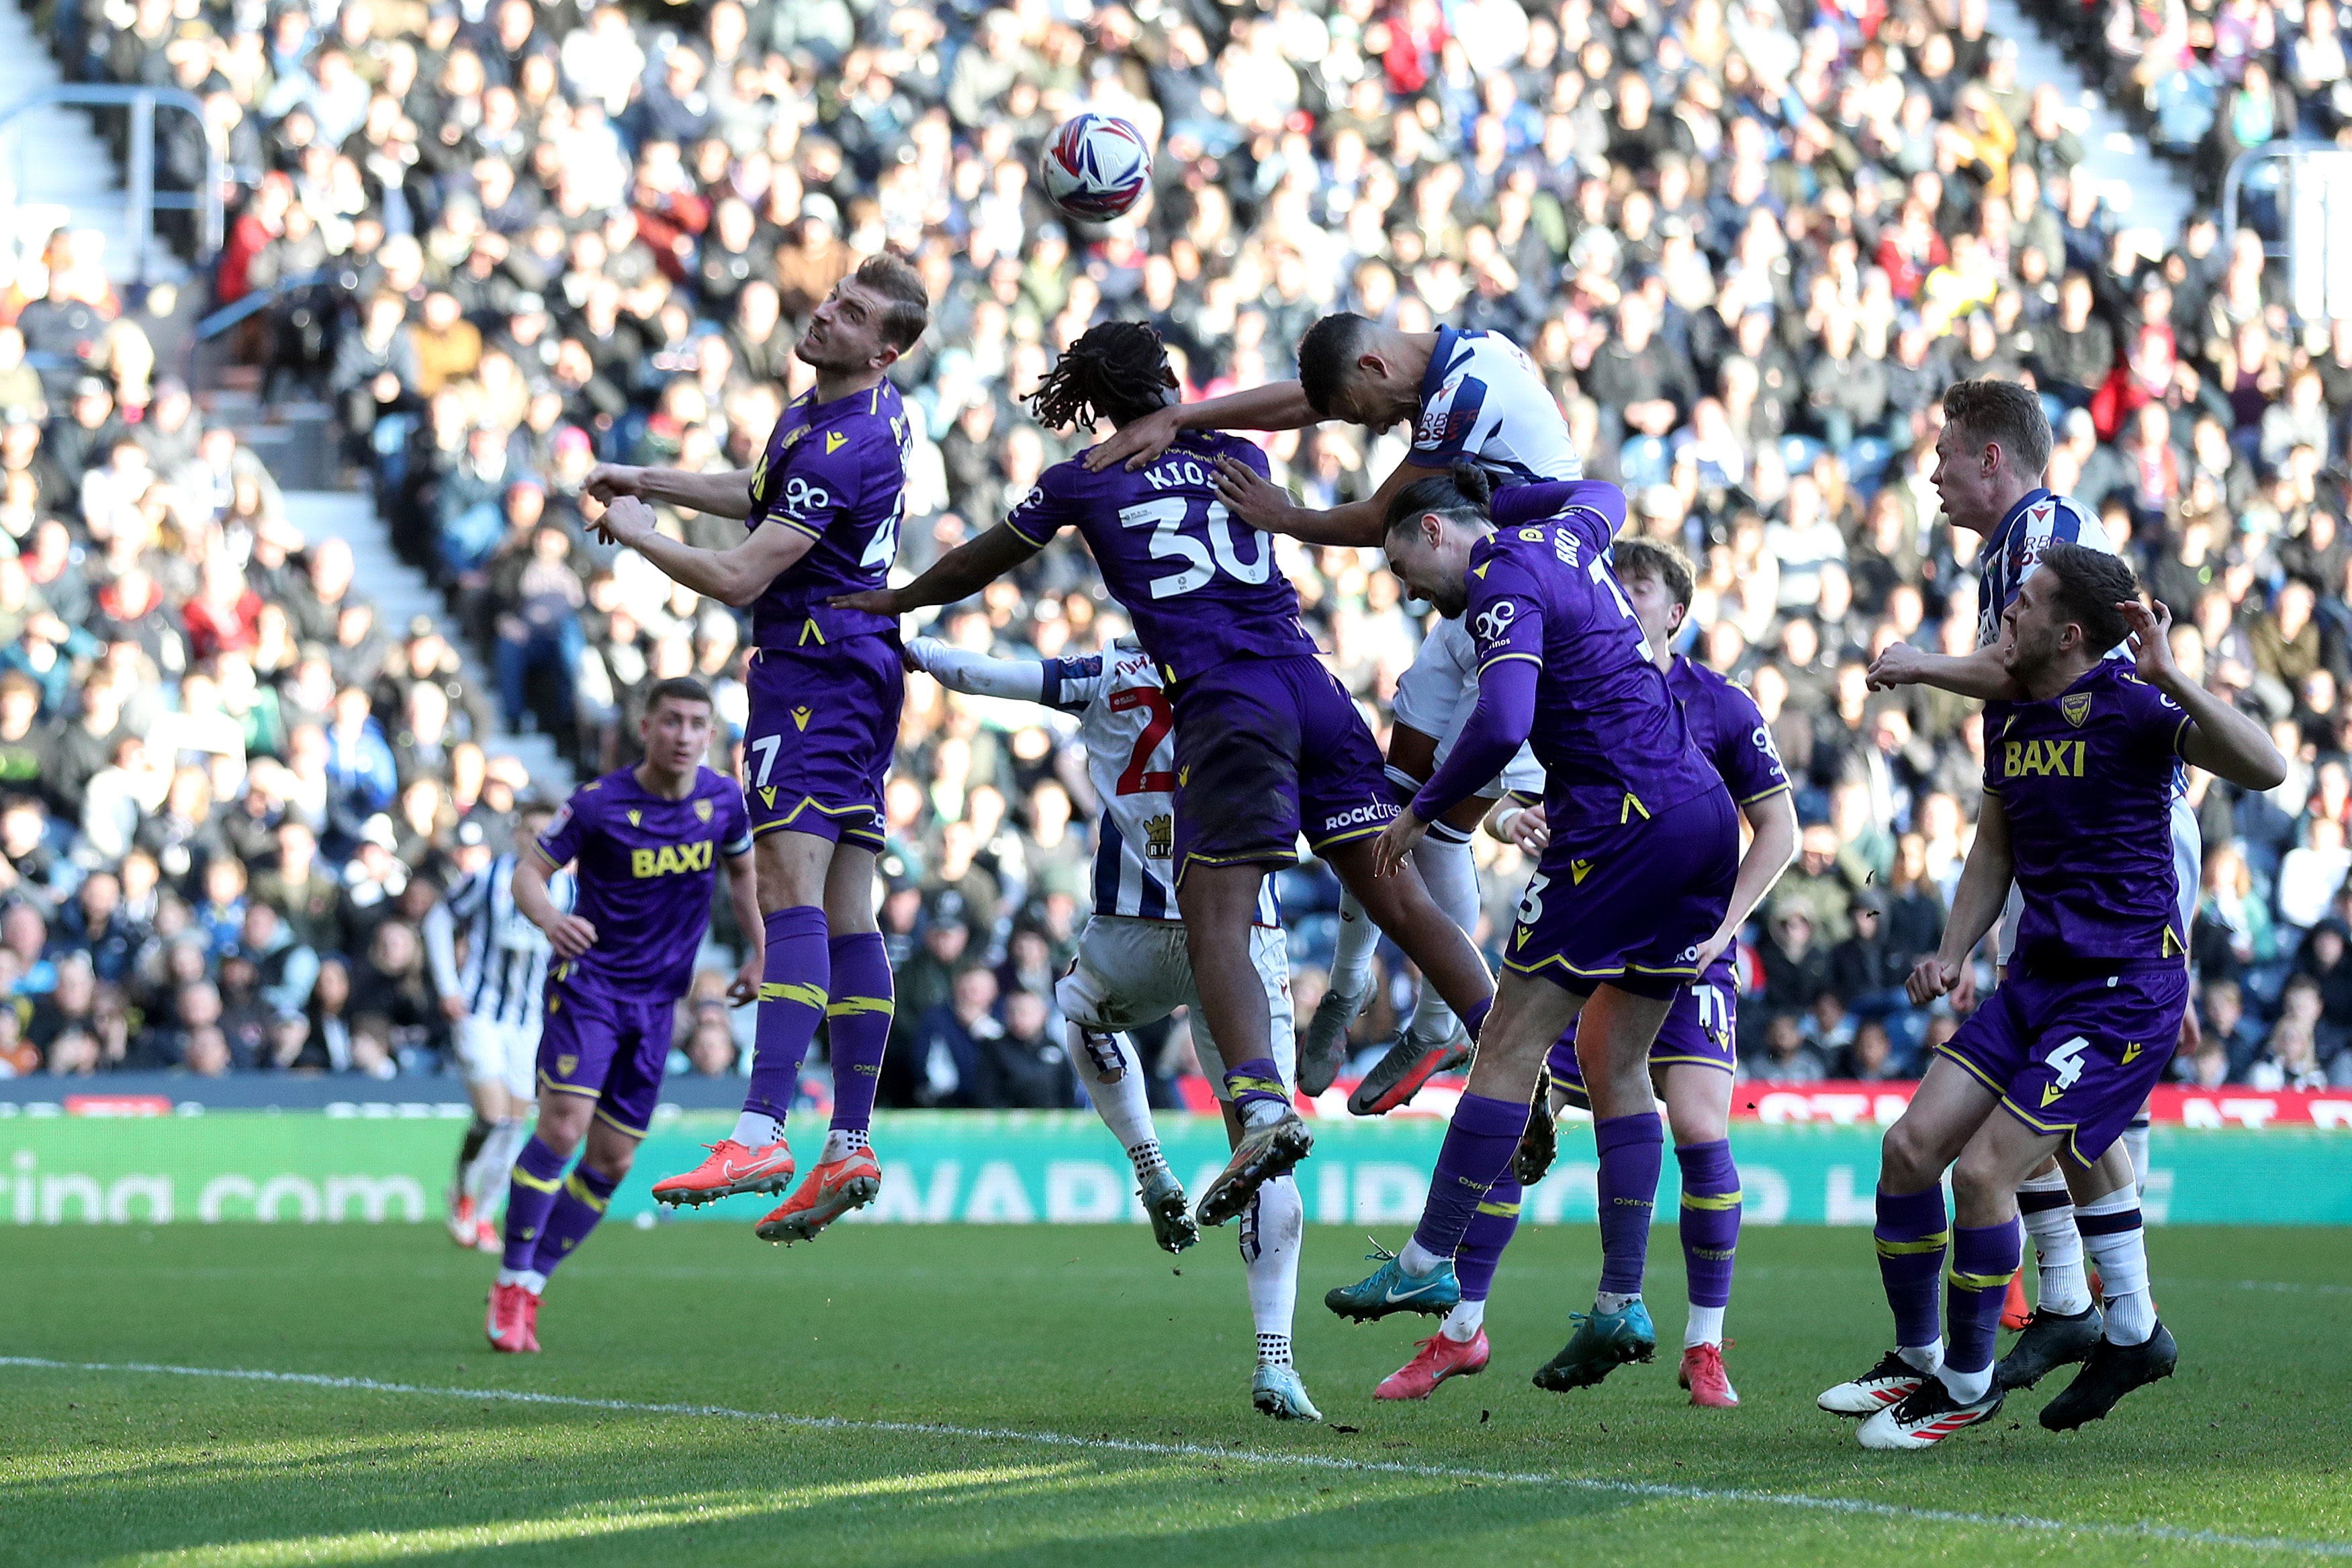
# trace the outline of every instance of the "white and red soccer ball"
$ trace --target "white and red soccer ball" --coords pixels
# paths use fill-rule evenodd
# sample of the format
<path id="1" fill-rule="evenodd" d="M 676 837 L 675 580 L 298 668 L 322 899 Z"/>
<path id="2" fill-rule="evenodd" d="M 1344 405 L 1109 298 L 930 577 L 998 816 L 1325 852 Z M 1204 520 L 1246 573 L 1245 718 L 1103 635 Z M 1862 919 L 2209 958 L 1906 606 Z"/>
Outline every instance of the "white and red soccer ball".
<path id="1" fill-rule="evenodd" d="M 1150 183 L 1151 152 L 1140 131 L 1126 119 L 1084 111 L 1061 124 L 1048 137 L 1040 159 L 1040 176 L 1046 197 L 1066 214 L 1076 221 L 1098 224 L 1111 221 L 1131 210 Z"/>

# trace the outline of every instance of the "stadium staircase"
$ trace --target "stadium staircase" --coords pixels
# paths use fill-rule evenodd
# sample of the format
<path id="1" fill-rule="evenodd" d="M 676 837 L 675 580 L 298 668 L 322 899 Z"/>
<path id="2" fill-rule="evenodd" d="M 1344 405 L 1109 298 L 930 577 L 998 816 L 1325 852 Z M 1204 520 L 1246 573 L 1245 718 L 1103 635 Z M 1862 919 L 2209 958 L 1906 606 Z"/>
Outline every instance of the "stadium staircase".
<path id="1" fill-rule="evenodd" d="M 0 139 L 0 212 L 13 208 L 12 235 L 35 248 L 60 224 L 105 235 L 104 264 L 118 286 L 137 277 L 138 258 L 126 215 L 122 176 L 86 110 L 49 105 L 17 117 Z M 0 4 L 0 108 L 64 81 L 56 57 L 19 5 Z"/>
<path id="2" fill-rule="evenodd" d="M 465 661 L 467 677 L 495 702 L 496 683 L 448 615 L 440 595 L 419 570 L 398 559 L 370 496 L 363 491 L 287 490 L 284 497 L 289 521 L 309 539 L 341 538 L 352 548 L 355 568 L 354 588 L 376 603 L 379 626 L 396 638 L 415 616 L 432 618 Z M 515 735 L 499 729 L 482 742 L 490 757 L 510 756 L 520 761 L 539 792 L 560 800 L 570 792 L 574 780 L 573 769 L 558 756 L 551 737 L 536 734 Z"/>
<path id="3" fill-rule="evenodd" d="M 2028 89 L 2044 81 L 2059 85 L 2070 106 L 2068 126 L 2083 140 L 2089 171 L 2125 227 L 2154 229 L 2160 245 L 2169 246 L 2196 202 L 2181 170 L 2153 152 L 2147 138 L 2083 78 L 2082 71 L 2061 52 L 2060 46 L 2011 0 L 1989 0 L 1987 32 L 2013 40 L 2019 46 L 2018 81 Z"/>

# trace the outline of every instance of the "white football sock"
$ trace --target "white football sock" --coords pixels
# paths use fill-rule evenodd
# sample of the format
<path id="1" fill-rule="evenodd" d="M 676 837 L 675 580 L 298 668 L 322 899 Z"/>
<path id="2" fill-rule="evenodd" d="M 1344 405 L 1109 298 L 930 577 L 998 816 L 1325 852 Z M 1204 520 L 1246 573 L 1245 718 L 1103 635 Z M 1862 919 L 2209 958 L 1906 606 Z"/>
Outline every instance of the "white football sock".
<path id="1" fill-rule="evenodd" d="M 530 1133 L 529 1124 L 519 1118 L 497 1122 L 474 1160 L 467 1165 L 461 1177 L 461 1190 L 478 1204 L 493 1204 L 507 1184 L 512 1166 Z"/>
<path id="2" fill-rule="evenodd" d="M 518 1270 L 502 1268 L 498 1271 L 495 1282 L 501 1287 L 520 1284 L 534 1296 L 542 1295 L 548 1281 L 546 1275 L 535 1270 Z"/>
<path id="3" fill-rule="evenodd" d="M 2119 1345 L 2137 1345 L 2151 1338 L 2156 1325 L 2156 1313 L 2149 1290 L 2144 1227 L 2136 1189 L 2127 1186 L 2083 1207 L 2078 1213 L 2086 1228 L 2084 1242 L 2100 1273 L 2105 1301 L 2105 1337 Z M 2120 1228 L 2103 1228 L 2112 1223 Z"/>
<path id="4" fill-rule="evenodd" d="M 770 1114 L 745 1110 L 740 1113 L 731 1138 L 748 1149 L 757 1149 L 782 1140 L 784 1135 L 784 1124 Z"/>
<path id="5" fill-rule="evenodd" d="M 1914 1369 L 1928 1375 L 1935 1375 L 1943 1364 L 1943 1346 L 1939 1341 L 1932 1345 L 1898 1347 L 1897 1355 Z"/>
<path id="6" fill-rule="evenodd" d="M 1266 1099 L 1253 1099 L 1239 1107 L 1244 1125 L 1248 1128 L 1258 1128 L 1280 1122 L 1290 1110 L 1288 1103 Z"/>
<path id="7" fill-rule="evenodd" d="M 1279 1341 L 1279 1357 L 1273 1364 L 1288 1364 L 1304 1218 L 1303 1202 L 1295 1180 L 1287 1174 L 1262 1185 L 1243 1215 L 1239 1240 L 1262 1364 L 1269 1361 L 1268 1342 Z"/>
<path id="8" fill-rule="evenodd" d="M 1079 1078 L 1097 1115 L 1125 1148 L 1139 1178 L 1165 1164 L 1149 1104 L 1147 1088 L 1137 1051 L 1126 1035 L 1080 1029 Z M 1106 1069 L 1115 1071 L 1115 1076 L 1106 1081 Z"/>
<path id="9" fill-rule="evenodd" d="M 829 1128 L 825 1143 L 820 1155 L 820 1164 L 847 1158 L 851 1154 L 867 1149 L 871 1145 L 867 1129 Z"/>
<path id="10" fill-rule="evenodd" d="M 1640 1291 L 1625 1293 L 1601 1291 L 1595 1294 L 1595 1312 L 1605 1315 L 1612 1315 L 1622 1312 L 1630 1304 L 1642 1299 Z"/>
<path id="11" fill-rule="evenodd" d="M 2135 1120 L 2123 1134 L 2121 1140 L 2133 1164 L 2136 1193 L 2144 1196 L 2149 1175 L 2149 1148 L 2150 1132 L 2148 1124 L 2145 1118 Z"/>
<path id="12" fill-rule="evenodd" d="M 1413 852 L 1413 862 L 1434 903 L 1465 936 L 1475 931 L 1480 913 L 1476 871 L 1469 842 L 1446 841 L 1433 835 L 1425 837 Z M 1451 1033 L 1455 1026 L 1453 1013 L 1434 988 L 1424 982 L 1408 1027 L 1418 1039 L 1442 1038 Z"/>
<path id="13" fill-rule="evenodd" d="M 1423 1278 L 1449 1260 L 1427 1250 L 1414 1239 L 1410 1238 L 1398 1256 L 1399 1266 L 1405 1273 Z"/>
<path id="14" fill-rule="evenodd" d="M 1723 1342 L 1723 1325 L 1727 1309 L 1723 1307 L 1703 1307 L 1694 1304 L 1689 1307 L 1685 1333 L 1685 1349 L 1708 1344 L 1720 1346 Z"/>
<path id="15" fill-rule="evenodd" d="M 1934 1375 L 1939 1377 L 1954 1398 L 1963 1404 L 1972 1403 L 1984 1397 L 1990 1389 L 1993 1374 L 1990 1366 L 1970 1373 L 1960 1373 L 1946 1365 L 1938 1368 Z"/>
<path id="16" fill-rule="evenodd" d="M 1447 1340 L 1454 1343 L 1465 1343 L 1475 1339 L 1482 1328 L 1486 1303 L 1484 1300 L 1473 1301 L 1466 1298 L 1459 1301 L 1444 1320 L 1440 1330 Z"/>
<path id="17" fill-rule="evenodd" d="M 2084 1266 L 2084 1241 L 2077 1228 L 2076 1212 L 2070 1200 L 2045 1207 L 2028 1207 L 2053 1197 L 2068 1197 L 2067 1185 L 2063 1175 L 2055 1171 L 2029 1178 L 2018 1188 L 2021 1219 L 2035 1246 L 2038 1268 L 2038 1309 L 2071 1317 L 2092 1305 Z"/>
<path id="18" fill-rule="evenodd" d="M 1343 894 L 1339 909 L 1340 922 L 1329 974 L 1330 989 L 1348 995 L 1362 995 L 1370 986 L 1372 957 L 1381 934 L 1351 894 Z"/>

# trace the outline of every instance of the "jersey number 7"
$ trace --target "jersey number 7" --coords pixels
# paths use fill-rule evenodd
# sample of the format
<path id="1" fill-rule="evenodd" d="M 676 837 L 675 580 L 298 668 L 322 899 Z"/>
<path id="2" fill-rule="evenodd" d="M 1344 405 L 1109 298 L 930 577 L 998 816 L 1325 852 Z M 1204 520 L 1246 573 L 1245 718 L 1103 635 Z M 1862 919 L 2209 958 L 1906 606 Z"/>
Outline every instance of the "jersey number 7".
<path id="1" fill-rule="evenodd" d="M 1149 763 L 1173 726 L 1172 709 L 1161 689 L 1134 686 L 1116 692 L 1108 699 L 1108 707 L 1117 712 L 1142 706 L 1149 714 L 1129 761 L 1118 779 L 1117 793 L 1121 796 L 1141 793 L 1171 793 L 1176 787 L 1173 772 L 1150 769 Z"/>

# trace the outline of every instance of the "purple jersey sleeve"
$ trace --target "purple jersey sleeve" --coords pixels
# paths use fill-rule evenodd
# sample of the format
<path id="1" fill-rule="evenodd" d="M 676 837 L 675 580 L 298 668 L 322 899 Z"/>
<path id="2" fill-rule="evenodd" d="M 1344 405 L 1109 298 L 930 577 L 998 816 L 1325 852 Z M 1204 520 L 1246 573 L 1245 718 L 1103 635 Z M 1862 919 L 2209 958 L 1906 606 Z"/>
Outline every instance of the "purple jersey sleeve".
<path id="1" fill-rule="evenodd" d="M 1506 660 L 1526 660 L 1541 666 L 1544 645 L 1544 598 L 1540 586 L 1523 565 L 1495 549 L 1492 538 L 1475 546 L 1469 560 L 1469 598 L 1464 617 L 1471 635 L 1476 669 L 1482 674 L 1490 664 Z"/>
<path id="2" fill-rule="evenodd" d="M 1754 700 L 1745 689 L 1727 681 L 1716 690 L 1714 743 L 1709 755 L 1737 803 L 1744 806 L 1791 787 L 1770 731 Z"/>
<path id="3" fill-rule="evenodd" d="M 588 803 L 583 798 L 587 790 L 577 791 L 559 809 L 537 841 L 537 849 L 553 868 L 561 868 L 577 860 L 590 824 L 586 821 Z"/>
<path id="4" fill-rule="evenodd" d="M 1496 490 L 1490 506 L 1490 517 L 1497 529 L 1558 519 L 1595 549 L 1604 550 L 1626 520 L 1627 500 L 1623 490 L 1600 480 L 1544 481 Z"/>
<path id="5" fill-rule="evenodd" d="M 1078 524 L 1083 508 L 1067 487 L 1074 476 L 1066 465 L 1055 465 L 1041 475 L 1037 483 L 1008 513 L 1005 525 L 1028 543 L 1042 548 L 1064 528 Z"/>
<path id="6" fill-rule="evenodd" d="M 719 852 L 722 856 L 733 857 L 750 853 L 754 846 L 748 805 L 740 789 L 726 791 L 719 808 L 721 817 L 719 837 Z"/>
<path id="7" fill-rule="evenodd" d="M 1475 794 L 1501 773 L 1526 741 L 1533 725 L 1541 665 L 1505 654 L 1481 664 L 1477 704 L 1444 764 L 1411 800 L 1412 812 L 1423 821 L 1433 821 Z"/>

